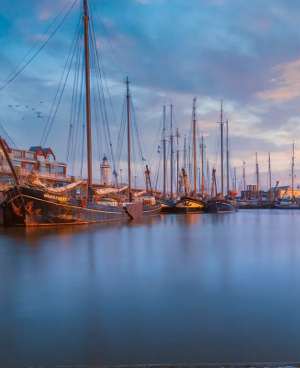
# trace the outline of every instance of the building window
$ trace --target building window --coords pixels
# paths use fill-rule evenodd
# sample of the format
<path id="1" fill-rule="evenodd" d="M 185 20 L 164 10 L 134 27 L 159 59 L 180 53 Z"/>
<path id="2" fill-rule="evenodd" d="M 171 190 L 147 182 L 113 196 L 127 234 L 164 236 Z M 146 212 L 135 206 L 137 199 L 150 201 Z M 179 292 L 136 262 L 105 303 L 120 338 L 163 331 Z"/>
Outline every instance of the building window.
<path id="1" fill-rule="evenodd" d="M 64 173 L 64 167 L 58 166 L 57 168 L 57 172 L 60 173 Z"/>
<path id="2" fill-rule="evenodd" d="M 32 170 L 33 167 L 34 169 L 34 164 L 28 163 L 26 163 L 26 169 L 31 170 Z"/>
<path id="3" fill-rule="evenodd" d="M 14 166 L 18 166 L 17 165 L 21 166 L 21 161 L 16 161 L 14 160 L 12 161 Z"/>
<path id="4" fill-rule="evenodd" d="M 44 172 L 48 171 L 46 169 L 46 165 L 44 164 L 40 164 L 39 167 L 39 171 Z"/>
<path id="5" fill-rule="evenodd" d="M 25 157 L 29 159 L 33 159 L 34 161 L 35 157 L 35 154 L 30 152 L 25 152 Z"/>
<path id="6" fill-rule="evenodd" d="M 52 154 L 48 154 L 47 157 L 47 161 L 49 162 L 53 162 L 54 160 L 54 158 Z"/>
<path id="7" fill-rule="evenodd" d="M 22 152 L 21 151 L 13 150 L 13 156 L 16 157 L 22 157 Z"/>

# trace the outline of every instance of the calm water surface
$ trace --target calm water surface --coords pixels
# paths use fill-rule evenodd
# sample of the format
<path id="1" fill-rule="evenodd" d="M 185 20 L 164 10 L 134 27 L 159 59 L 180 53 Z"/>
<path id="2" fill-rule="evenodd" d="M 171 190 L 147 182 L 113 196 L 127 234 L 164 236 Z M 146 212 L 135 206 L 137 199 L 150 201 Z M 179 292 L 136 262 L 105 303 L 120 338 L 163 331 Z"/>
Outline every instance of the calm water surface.
<path id="1" fill-rule="evenodd" d="M 168 215 L 125 224 L 114 223 L 80 227 L 0 230 L 0 365 L 78 365 L 175 363 L 300 361 L 300 211 L 244 211 L 228 215 Z"/>

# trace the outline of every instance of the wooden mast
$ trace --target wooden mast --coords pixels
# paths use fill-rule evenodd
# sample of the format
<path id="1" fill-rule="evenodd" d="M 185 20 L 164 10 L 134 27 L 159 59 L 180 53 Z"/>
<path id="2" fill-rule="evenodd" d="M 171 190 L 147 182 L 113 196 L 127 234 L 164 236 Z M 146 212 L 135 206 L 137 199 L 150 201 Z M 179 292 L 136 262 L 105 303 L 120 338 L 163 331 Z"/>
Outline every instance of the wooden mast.
<path id="1" fill-rule="evenodd" d="M 260 198 L 259 197 L 259 171 L 258 166 L 257 151 L 256 154 L 256 169 L 257 185 L 257 194 L 258 202 Z"/>
<path id="2" fill-rule="evenodd" d="M 292 203 L 294 203 L 294 139 L 293 141 L 293 149 L 292 164 Z"/>
<path id="3" fill-rule="evenodd" d="M 227 172 L 226 177 L 227 175 L 227 194 L 229 197 L 229 130 L 228 119 L 227 121 L 226 140 L 226 160 Z"/>
<path id="4" fill-rule="evenodd" d="M 244 192 L 244 201 L 246 198 L 246 183 L 245 168 L 245 163 L 243 160 L 243 176 Z"/>
<path id="5" fill-rule="evenodd" d="M 172 103 L 170 106 L 170 117 L 171 135 L 171 168 L 171 200 L 173 197 L 173 122 Z"/>
<path id="6" fill-rule="evenodd" d="M 186 171 L 187 162 L 186 161 L 186 135 L 184 138 L 184 167 Z"/>
<path id="7" fill-rule="evenodd" d="M 187 172 L 186 167 L 187 167 L 186 152 L 186 135 L 184 138 L 184 168 L 185 172 Z M 187 189 L 185 185 L 185 195 L 187 195 Z"/>
<path id="8" fill-rule="evenodd" d="M 234 167 L 234 189 L 236 192 L 236 167 Z"/>
<path id="9" fill-rule="evenodd" d="M 4 153 L 6 159 L 9 165 L 14 177 L 16 185 L 18 185 L 19 187 L 20 183 L 19 178 L 16 172 L 15 168 L 9 155 L 6 148 L 1 136 L 0 137 L 0 145 Z"/>
<path id="10" fill-rule="evenodd" d="M 269 179 L 270 195 L 270 200 L 272 200 L 272 194 L 271 179 L 271 166 L 270 155 L 270 151 L 269 154 L 269 161 L 268 159 L 269 165 Z"/>
<path id="11" fill-rule="evenodd" d="M 127 104 L 127 133 L 128 153 L 128 200 L 130 203 L 132 199 L 131 196 L 131 168 L 130 166 L 131 160 L 130 137 L 130 100 L 129 87 L 129 83 L 128 76 L 126 80 L 127 92 L 126 96 Z"/>
<path id="12" fill-rule="evenodd" d="M 223 114 L 222 99 L 221 101 L 221 106 L 220 113 L 221 121 L 220 125 L 221 133 L 221 197 L 223 197 L 224 187 L 223 176 L 224 178 L 223 167 L 224 166 L 223 159 Z"/>
<path id="13" fill-rule="evenodd" d="M 90 96 L 90 88 L 89 53 L 89 46 L 88 23 L 89 19 L 88 15 L 88 11 L 87 0 L 83 0 L 83 4 L 84 16 L 83 18 L 84 22 L 84 36 L 85 58 L 85 70 L 86 92 L 86 109 L 87 131 L 87 155 L 88 181 L 88 185 L 90 189 L 89 192 L 91 192 L 92 184 L 92 153 L 91 130 L 91 119 Z"/>
<path id="14" fill-rule="evenodd" d="M 163 198 L 166 199 L 166 128 L 165 109 L 165 105 L 164 103 L 163 110 L 163 163 L 164 167 L 163 172 Z"/>
<path id="15" fill-rule="evenodd" d="M 202 131 L 202 135 L 201 152 L 201 158 L 202 174 L 201 191 L 201 196 L 203 201 L 204 195 L 204 144 L 203 133 Z"/>
<path id="16" fill-rule="evenodd" d="M 194 196 L 196 199 L 197 195 L 197 187 L 196 182 L 197 182 L 196 163 L 196 98 L 194 98 L 193 103 L 193 147 L 194 165 Z"/>
<path id="17" fill-rule="evenodd" d="M 209 173 L 209 161 L 207 158 L 207 192 L 209 196 L 210 188 Z"/>
<path id="18" fill-rule="evenodd" d="M 177 190 L 177 196 L 179 193 L 178 194 L 179 190 L 179 139 L 178 126 L 177 129 L 177 135 L 176 133 L 177 139 L 177 171 L 176 175 L 177 177 L 176 181 L 177 187 L 176 192 Z"/>

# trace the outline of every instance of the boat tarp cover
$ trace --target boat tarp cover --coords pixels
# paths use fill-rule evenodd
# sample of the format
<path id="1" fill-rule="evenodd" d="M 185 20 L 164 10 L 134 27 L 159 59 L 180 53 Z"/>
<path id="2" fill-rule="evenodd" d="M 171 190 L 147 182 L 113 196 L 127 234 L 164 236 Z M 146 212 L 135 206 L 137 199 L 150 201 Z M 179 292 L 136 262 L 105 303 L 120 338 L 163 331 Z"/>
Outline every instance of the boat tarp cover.
<path id="1" fill-rule="evenodd" d="M 123 187 L 118 189 L 112 188 L 100 188 L 95 190 L 95 194 L 100 196 L 105 194 L 109 194 L 118 193 L 123 191 L 127 189 L 128 187 L 127 185 Z"/>
<path id="2" fill-rule="evenodd" d="M 33 172 L 27 177 L 27 181 L 29 185 L 37 187 L 42 189 L 46 192 L 48 192 L 52 194 L 62 194 L 68 191 L 69 190 L 73 189 L 82 184 L 86 182 L 85 180 L 80 180 L 76 182 L 64 186 L 58 187 L 48 187 L 44 184 L 41 181 L 37 175 L 36 176 Z"/>
<path id="3" fill-rule="evenodd" d="M 142 195 L 147 193 L 146 189 L 145 191 L 144 189 L 143 191 L 135 193 L 133 193 L 134 198 L 135 197 L 138 197 Z"/>

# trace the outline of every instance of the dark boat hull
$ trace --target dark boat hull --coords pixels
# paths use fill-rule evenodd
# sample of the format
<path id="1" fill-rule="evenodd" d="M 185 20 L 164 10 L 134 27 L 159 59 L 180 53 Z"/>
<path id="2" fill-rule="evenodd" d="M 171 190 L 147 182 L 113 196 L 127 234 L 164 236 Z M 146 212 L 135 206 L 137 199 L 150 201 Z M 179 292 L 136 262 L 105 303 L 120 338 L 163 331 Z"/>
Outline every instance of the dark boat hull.
<path id="1" fill-rule="evenodd" d="M 299 210 L 300 208 L 299 204 L 291 205 L 282 205 L 278 204 L 273 206 L 274 209 L 287 210 Z"/>
<path id="2" fill-rule="evenodd" d="M 171 202 L 163 201 L 162 213 L 204 213 L 206 210 L 206 206 L 205 202 L 200 200 L 196 198 L 188 197 L 183 197 L 176 203 L 175 204 Z"/>
<path id="3" fill-rule="evenodd" d="M 207 201 L 207 211 L 210 213 L 228 213 L 237 212 L 238 210 L 238 206 L 236 202 L 237 201 L 233 201 L 225 199 L 216 198 L 212 198 Z"/>
<path id="4" fill-rule="evenodd" d="M 131 218 L 123 206 L 113 206 L 85 201 L 84 199 L 69 198 L 62 195 L 53 195 L 38 189 L 20 186 L 8 189 L 5 193 L 5 201 L 3 206 L 3 218 L 4 226 L 23 226 L 68 225 L 93 223 L 116 220 L 127 220 Z M 157 206 L 142 206 L 142 217 L 151 215 L 155 215 L 159 213 Z"/>
<path id="5" fill-rule="evenodd" d="M 251 204 L 247 204 L 243 206 L 239 206 L 239 208 L 244 209 L 268 209 L 273 208 L 273 203 L 271 202 L 268 202 L 264 203 L 259 203 Z"/>

